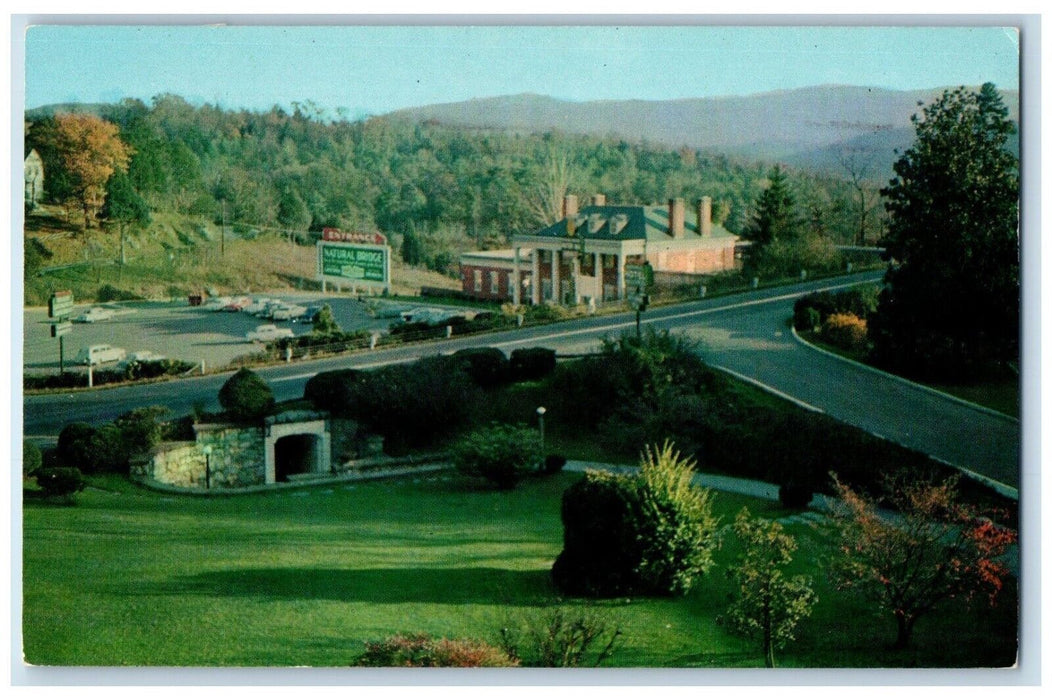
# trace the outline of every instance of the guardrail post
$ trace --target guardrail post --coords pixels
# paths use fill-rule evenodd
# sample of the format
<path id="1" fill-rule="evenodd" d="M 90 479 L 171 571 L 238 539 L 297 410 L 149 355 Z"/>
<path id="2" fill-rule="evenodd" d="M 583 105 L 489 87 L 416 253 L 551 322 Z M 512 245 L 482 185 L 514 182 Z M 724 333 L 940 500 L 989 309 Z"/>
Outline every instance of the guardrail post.
<path id="1" fill-rule="evenodd" d="M 285 349 L 285 359 L 286 363 L 290 363 L 292 359 L 292 347 L 286 344 Z"/>
<path id="2" fill-rule="evenodd" d="M 445 328 L 445 337 L 448 339 L 452 337 L 452 326 L 448 325 Z"/>
<path id="3" fill-rule="evenodd" d="M 378 333 L 373 333 L 370 337 L 370 342 L 369 346 L 370 350 L 375 350 L 378 340 Z"/>
<path id="4" fill-rule="evenodd" d="M 203 375 L 205 374 L 206 370 L 205 360 L 203 358 L 200 363 L 200 368 L 202 376 Z"/>
<path id="5" fill-rule="evenodd" d="M 89 359 L 88 370 L 88 388 L 93 388 L 93 366 L 91 365 Z"/>

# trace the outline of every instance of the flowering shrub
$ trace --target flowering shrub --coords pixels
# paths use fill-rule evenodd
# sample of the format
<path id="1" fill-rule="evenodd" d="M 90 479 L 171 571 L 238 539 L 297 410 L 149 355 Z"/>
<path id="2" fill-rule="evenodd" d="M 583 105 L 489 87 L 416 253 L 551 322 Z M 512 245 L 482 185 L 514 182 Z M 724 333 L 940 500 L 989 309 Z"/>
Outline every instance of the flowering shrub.
<path id="1" fill-rule="evenodd" d="M 827 317 L 822 326 L 821 334 L 824 339 L 832 344 L 847 350 L 865 350 L 868 338 L 866 320 L 849 313 L 834 313 Z"/>
<path id="2" fill-rule="evenodd" d="M 394 635 L 380 641 L 366 642 L 366 652 L 356 659 L 356 665 L 371 667 L 446 667 L 461 668 L 484 667 L 509 667 L 519 665 L 503 651 L 482 641 L 467 639 L 435 639 L 423 633 Z"/>

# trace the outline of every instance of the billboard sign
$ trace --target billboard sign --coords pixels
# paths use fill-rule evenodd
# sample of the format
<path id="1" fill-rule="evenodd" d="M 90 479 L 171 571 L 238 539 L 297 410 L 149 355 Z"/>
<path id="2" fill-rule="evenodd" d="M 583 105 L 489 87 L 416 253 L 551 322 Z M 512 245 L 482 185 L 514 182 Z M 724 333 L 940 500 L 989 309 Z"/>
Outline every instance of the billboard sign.
<path id="1" fill-rule="evenodd" d="M 341 284 L 360 284 L 390 287 L 390 248 L 386 245 L 381 245 L 370 243 L 346 243 L 322 240 L 318 244 L 318 274 L 320 281 Z"/>

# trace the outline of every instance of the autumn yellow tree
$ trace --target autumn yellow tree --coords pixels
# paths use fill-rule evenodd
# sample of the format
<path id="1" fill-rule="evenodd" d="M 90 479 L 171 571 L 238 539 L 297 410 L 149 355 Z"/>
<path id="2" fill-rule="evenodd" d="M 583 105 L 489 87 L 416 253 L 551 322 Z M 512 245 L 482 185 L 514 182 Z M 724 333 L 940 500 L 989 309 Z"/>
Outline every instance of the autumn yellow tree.
<path id="1" fill-rule="evenodd" d="M 90 226 L 105 199 L 107 182 L 115 172 L 126 172 L 133 150 L 120 139 L 118 126 L 92 115 L 84 114 L 62 114 L 55 117 L 56 127 L 55 134 L 56 146 L 71 181 L 72 194 L 83 213 L 86 227 Z"/>

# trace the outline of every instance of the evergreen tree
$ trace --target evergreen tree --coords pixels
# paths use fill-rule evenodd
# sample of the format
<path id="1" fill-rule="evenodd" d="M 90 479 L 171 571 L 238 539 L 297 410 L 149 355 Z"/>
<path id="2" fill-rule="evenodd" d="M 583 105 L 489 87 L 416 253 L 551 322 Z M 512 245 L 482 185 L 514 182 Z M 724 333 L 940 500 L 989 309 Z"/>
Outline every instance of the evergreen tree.
<path id="1" fill-rule="evenodd" d="M 890 220 L 885 244 L 891 264 L 885 278 L 886 286 L 870 328 L 878 363 L 914 374 L 965 376 L 991 362 L 1018 360 L 1020 302 L 1018 216 L 1020 188 L 1017 157 L 1006 147 L 1015 127 L 995 86 L 987 83 L 977 93 L 963 88 L 945 91 L 942 97 L 912 118 L 918 138 L 894 165 L 896 175 L 883 191 Z"/>
<path id="2" fill-rule="evenodd" d="M 792 241 L 799 236 L 802 226 L 796 211 L 796 201 L 789 187 L 787 177 L 781 167 L 776 165 L 770 172 L 768 185 L 757 201 L 757 211 L 744 234 L 745 238 L 753 242 L 754 246 L 763 246 L 777 241 L 784 242 Z"/>

